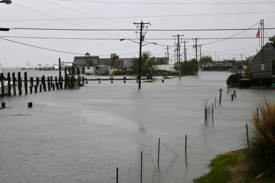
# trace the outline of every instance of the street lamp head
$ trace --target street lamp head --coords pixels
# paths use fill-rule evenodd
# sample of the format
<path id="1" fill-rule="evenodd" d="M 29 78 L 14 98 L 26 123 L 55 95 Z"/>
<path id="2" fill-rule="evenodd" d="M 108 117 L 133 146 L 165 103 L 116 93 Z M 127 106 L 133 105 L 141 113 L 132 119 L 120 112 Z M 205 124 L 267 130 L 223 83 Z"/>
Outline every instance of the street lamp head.
<path id="1" fill-rule="evenodd" d="M 0 31 L 9 31 L 9 28 L 0 28 Z"/>
<path id="2" fill-rule="evenodd" d="M 3 0 L 1 1 L 0 2 L 0 3 L 4 3 L 8 4 L 8 5 L 12 3 L 12 1 L 10 0 Z"/>
<path id="3" fill-rule="evenodd" d="M 126 39 L 120 39 L 120 41 L 124 41 Z"/>

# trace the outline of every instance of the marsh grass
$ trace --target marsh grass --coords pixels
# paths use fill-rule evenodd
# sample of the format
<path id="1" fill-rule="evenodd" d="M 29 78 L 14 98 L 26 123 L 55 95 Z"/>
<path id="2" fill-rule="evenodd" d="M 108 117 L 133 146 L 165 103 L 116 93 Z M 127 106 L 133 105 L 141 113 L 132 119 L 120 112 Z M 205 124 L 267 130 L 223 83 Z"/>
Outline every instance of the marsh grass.
<path id="1" fill-rule="evenodd" d="M 194 183 L 208 183 L 212 182 L 219 183 L 225 183 L 229 181 L 232 177 L 232 172 L 229 167 L 233 167 L 239 163 L 238 158 L 238 157 L 235 152 L 231 152 L 225 154 L 217 155 L 217 157 L 210 162 L 212 163 L 208 166 L 212 169 L 211 170 L 208 174 L 203 175 L 203 176 L 196 179 L 194 179 Z"/>
<path id="2" fill-rule="evenodd" d="M 260 111 L 261 115 L 258 116 L 254 110 L 253 113 L 253 123 L 255 127 L 254 134 L 253 138 L 250 141 L 250 148 L 248 152 L 248 159 L 250 163 L 249 168 L 249 176 L 254 176 L 258 178 L 275 178 L 275 103 L 270 102 L 265 99 L 265 103 L 259 106 Z"/>

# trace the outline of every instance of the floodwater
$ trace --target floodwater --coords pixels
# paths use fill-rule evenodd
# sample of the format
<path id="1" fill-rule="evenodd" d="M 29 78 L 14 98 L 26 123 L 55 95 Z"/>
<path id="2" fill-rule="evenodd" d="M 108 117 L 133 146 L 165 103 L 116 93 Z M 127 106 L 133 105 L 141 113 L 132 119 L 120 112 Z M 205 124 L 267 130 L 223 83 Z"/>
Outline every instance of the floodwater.
<path id="1" fill-rule="evenodd" d="M 161 80 L 150 83 L 142 83 L 139 91 L 137 81 L 116 81 L 112 84 L 108 81 L 97 82 L 91 81 L 79 89 L 50 91 L 25 95 L 24 90 L 22 95 L 0 98 L 0 102 L 5 102 L 7 109 L 0 109 L 0 182 L 14 182 L 27 183 L 48 182 L 55 183 L 64 182 L 111 183 L 116 182 L 116 169 L 118 166 L 118 182 L 125 183 L 135 183 L 139 182 L 148 183 L 191 183 L 194 179 L 210 171 L 208 165 L 215 155 L 239 149 L 246 147 L 246 129 L 244 125 L 248 124 L 250 133 L 253 128 L 251 120 L 253 111 L 263 102 L 265 97 L 269 100 L 275 100 L 274 89 L 236 89 L 236 98 L 231 102 L 232 88 L 228 94 L 225 82 L 230 72 L 200 72 L 198 76 L 188 76 L 180 78 L 166 79 L 163 84 Z M 54 76 L 58 76 L 58 71 L 28 71 L 28 77 Z M 208 99 L 210 106 L 214 105 L 214 120 L 210 111 L 207 122 L 205 121 L 203 99 Z M 219 95 L 219 89 L 223 89 L 221 105 L 218 105 Z M 158 169 L 158 141 L 160 137 L 160 156 Z M 187 154 L 185 154 L 185 135 L 187 135 Z M 6 69 L 6 72 L 18 72 L 18 69 Z M 33 102 L 33 108 L 28 108 L 28 102 Z M 143 155 L 142 160 L 142 175 L 141 172 L 141 151 Z M 100 76 L 86 76 L 90 78 L 97 78 Z"/>

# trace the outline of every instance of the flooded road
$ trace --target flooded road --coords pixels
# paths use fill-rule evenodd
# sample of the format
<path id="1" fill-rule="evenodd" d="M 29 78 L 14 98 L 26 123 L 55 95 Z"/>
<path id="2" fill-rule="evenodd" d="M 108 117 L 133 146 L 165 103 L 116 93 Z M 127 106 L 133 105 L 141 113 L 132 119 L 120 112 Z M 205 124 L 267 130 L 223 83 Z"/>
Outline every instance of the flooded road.
<path id="1" fill-rule="evenodd" d="M 0 178 L 1 182 L 84 182 L 103 183 L 116 182 L 116 168 L 119 167 L 119 182 L 132 183 L 140 182 L 141 176 L 141 150 L 143 154 L 143 164 L 142 179 L 144 183 L 187 183 L 209 171 L 207 164 L 218 154 L 246 147 L 246 132 L 245 127 L 247 123 L 251 132 L 252 128 L 252 112 L 264 101 L 264 97 L 273 101 L 275 98 L 273 89 L 256 89 L 243 90 L 235 89 L 237 97 L 231 102 L 232 88 L 228 95 L 225 82 L 230 73 L 226 72 L 200 72 L 198 76 L 186 76 L 179 80 L 178 78 L 168 79 L 163 83 L 159 80 L 152 83 L 142 83 L 139 91 L 137 81 L 115 81 L 112 85 L 110 81 L 90 82 L 80 89 L 68 90 L 57 90 L 25 95 L 0 98 L 0 102 L 5 102 L 8 108 L 0 110 Z M 210 104 L 214 106 L 214 124 L 210 113 L 205 122 L 203 99 L 208 99 Z M 58 76 L 58 71 L 28 71 L 28 76 Z M 158 141 L 160 137 L 160 167 L 158 170 Z M 223 89 L 221 105 L 218 105 L 219 89 Z M 185 155 L 185 135 L 187 135 L 187 155 Z M 28 108 L 28 102 L 33 102 L 33 108 Z M 13 72 L 11 68 L 5 72 Z M 88 78 L 95 78 L 95 76 L 88 76 Z M 215 106 L 215 97 L 217 102 Z"/>

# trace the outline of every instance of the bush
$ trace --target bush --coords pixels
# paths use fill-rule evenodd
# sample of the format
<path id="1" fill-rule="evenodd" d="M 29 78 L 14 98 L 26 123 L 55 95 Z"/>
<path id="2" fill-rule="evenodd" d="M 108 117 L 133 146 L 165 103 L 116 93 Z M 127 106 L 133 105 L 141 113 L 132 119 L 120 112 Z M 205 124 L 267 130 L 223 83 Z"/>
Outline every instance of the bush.
<path id="1" fill-rule="evenodd" d="M 254 110 L 253 115 L 253 123 L 255 127 L 253 139 L 252 137 L 250 144 L 250 148 L 248 152 L 248 159 L 250 162 L 250 170 L 249 172 L 251 176 L 256 176 L 259 178 L 263 177 L 270 178 L 275 178 L 275 103 L 268 102 L 265 98 L 265 105 L 259 105 L 261 116 L 257 116 L 257 114 Z"/>
<path id="2" fill-rule="evenodd" d="M 113 72 L 113 75 L 129 75 L 127 74 L 132 75 L 133 73 L 133 71 L 129 70 L 131 71 L 127 70 L 117 70 Z"/>
<path id="3" fill-rule="evenodd" d="M 230 85 L 232 83 L 238 83 L 238 74 L 232 74 L 227 78 L 226 83 L 228 85 Z"/>

